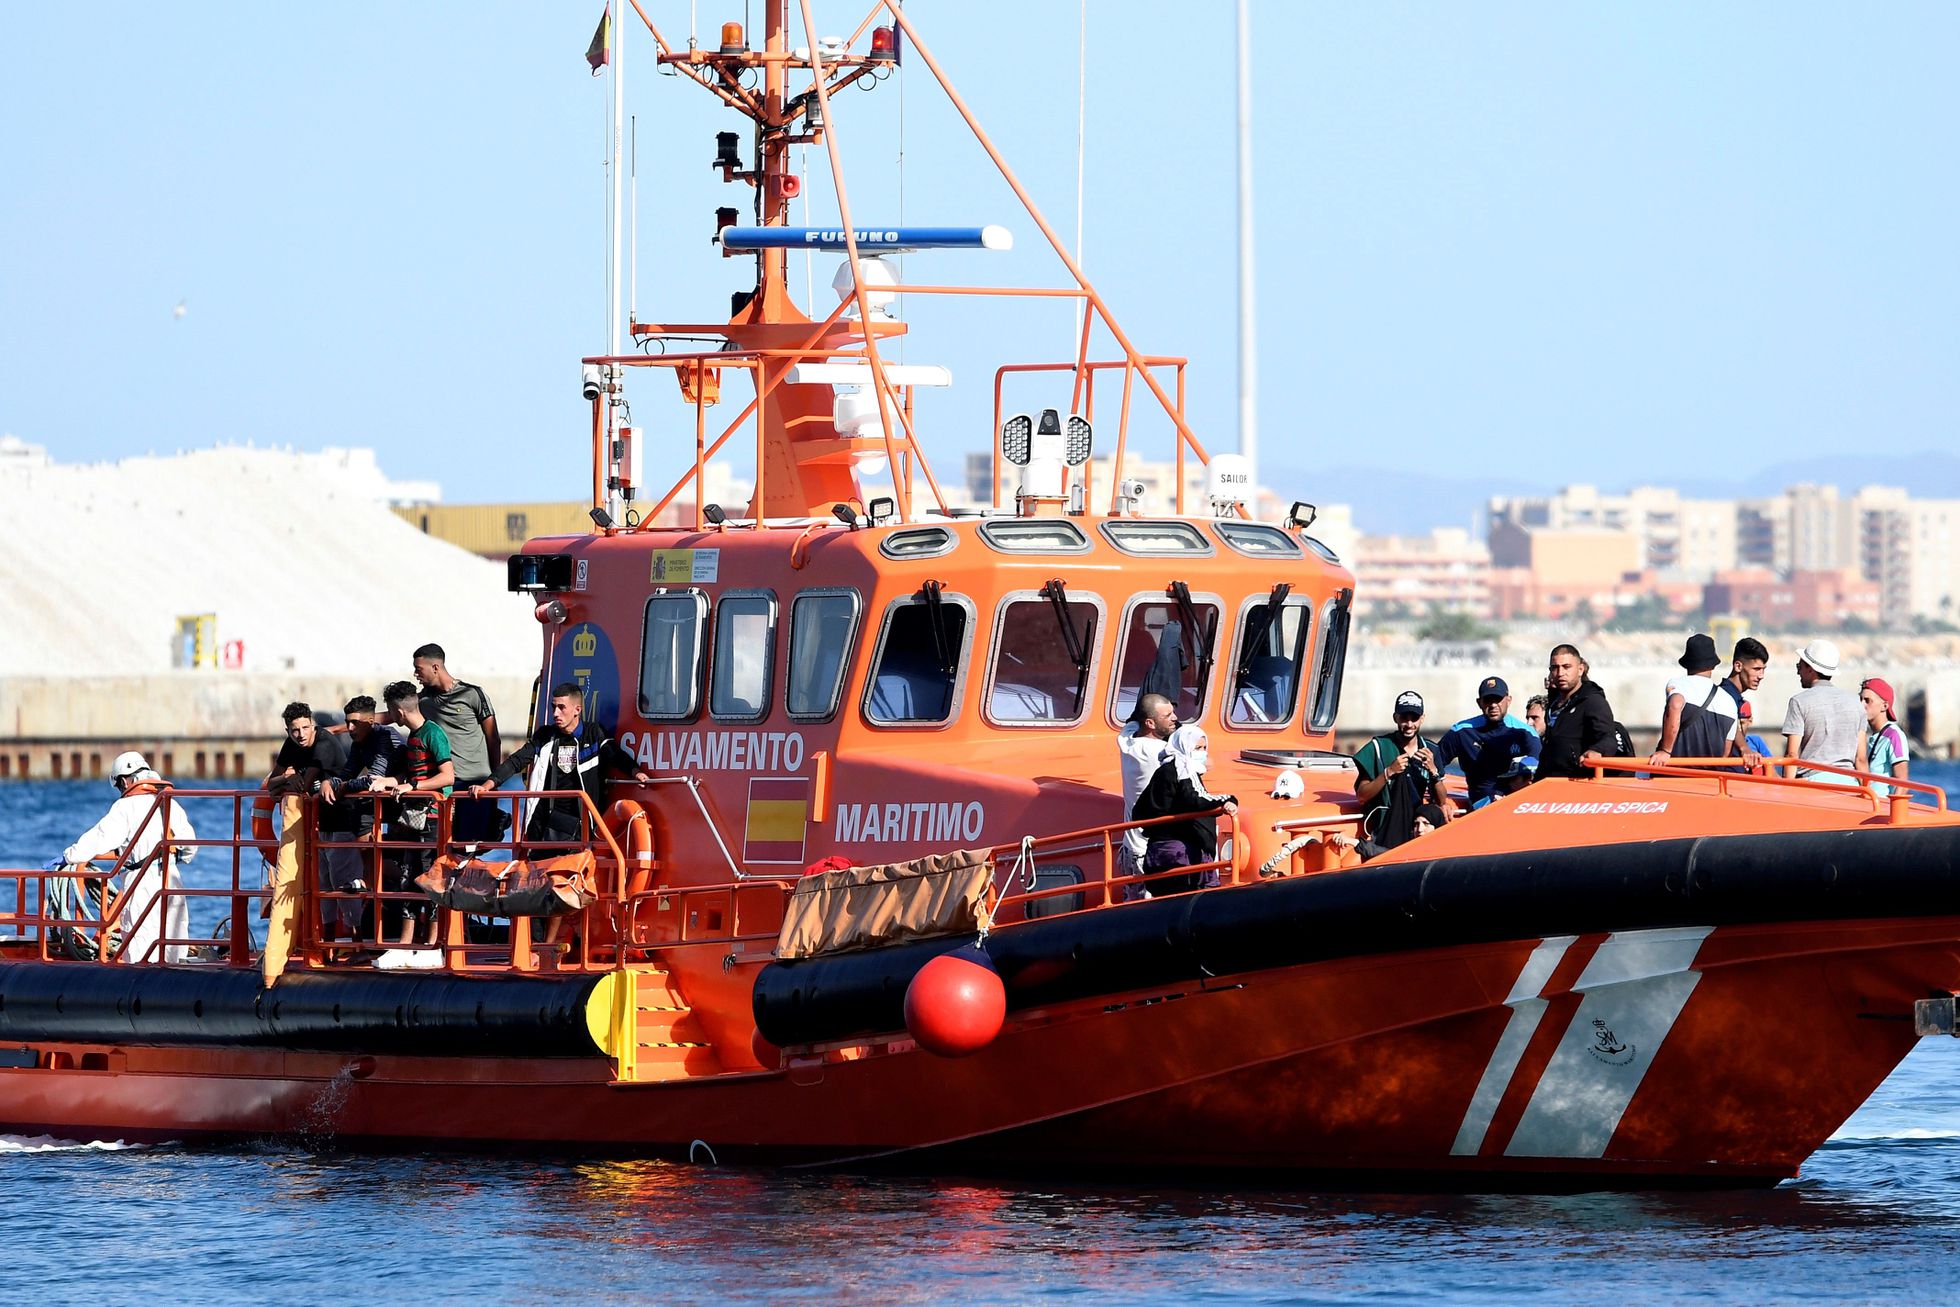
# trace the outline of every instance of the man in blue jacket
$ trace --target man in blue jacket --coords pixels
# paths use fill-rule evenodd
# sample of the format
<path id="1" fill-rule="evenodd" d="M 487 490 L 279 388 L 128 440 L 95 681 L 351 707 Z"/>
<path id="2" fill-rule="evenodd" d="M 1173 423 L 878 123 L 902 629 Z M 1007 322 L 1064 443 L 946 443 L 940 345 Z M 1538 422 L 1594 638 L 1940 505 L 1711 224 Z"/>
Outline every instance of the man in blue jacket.
<path id="1" fill-rule="evenodd" d="M 1442 736 L 1434 755 L 1439 772 L 1455 761 L 1467 781 L 1470 807 L 1475 808 L 1499 795 L 1503 778 L 1517 774 L 1518 758 L 1538 759 L 1541 740 L 1524 723 L 1508 715 L 1511 697 L 1506 681 L 1493 675 L 1481 681 L 1477 696 L 1479 713 L 1456 723 Z"/>

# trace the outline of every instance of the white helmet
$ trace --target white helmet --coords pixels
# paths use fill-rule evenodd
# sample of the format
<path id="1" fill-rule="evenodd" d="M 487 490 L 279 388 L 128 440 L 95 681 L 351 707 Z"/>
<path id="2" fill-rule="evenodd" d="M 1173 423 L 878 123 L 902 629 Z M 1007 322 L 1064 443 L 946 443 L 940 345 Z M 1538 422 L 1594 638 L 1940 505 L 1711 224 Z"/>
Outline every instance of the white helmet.
<path id="1" fill-rule="evenodd" d="M 141 753 L 133 750 L 121 753 L 112 762 L 110 776 L 113 782 L 141 776 L 147 774 L 151 776 L 157 775 Z"/>
<path id="2" fill-rule="evenodd" d="M 1287 769 L 1280 772 L 1275 778 L 1271 793 L 1273 798 L 1288 799 L 1298 799 L 1304 794 L 1304 779 L 1297 770 Z"/>

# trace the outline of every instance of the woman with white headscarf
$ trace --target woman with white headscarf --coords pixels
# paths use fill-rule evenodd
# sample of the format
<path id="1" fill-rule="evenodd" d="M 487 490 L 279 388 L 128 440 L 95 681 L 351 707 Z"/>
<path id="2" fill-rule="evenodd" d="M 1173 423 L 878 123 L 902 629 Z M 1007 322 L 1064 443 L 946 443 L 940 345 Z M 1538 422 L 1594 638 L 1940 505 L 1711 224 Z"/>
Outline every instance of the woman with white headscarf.
<path id="1" fill-rule="evenodd" d="M 1218 857 L 1214 810 L 1236 813 L 1235 796 L 1214 794 L 1205 788 L 1202 779 L 1208 768 L 1208 739 L 1202 727 L 1188 724 L 1177 728 L 1169 738 L 1163 758 L 1133 806 L 1130 819 L 1139 821 L 1162 817 L 1179 818 L 1145 828 L 1148 844 L 1143 866 L 1146 873 L 1209 862 Z M 1152 895 L 1187 892 L 1217 882 L 1216 872 L 1164 877 L 1142 883 Z"/>

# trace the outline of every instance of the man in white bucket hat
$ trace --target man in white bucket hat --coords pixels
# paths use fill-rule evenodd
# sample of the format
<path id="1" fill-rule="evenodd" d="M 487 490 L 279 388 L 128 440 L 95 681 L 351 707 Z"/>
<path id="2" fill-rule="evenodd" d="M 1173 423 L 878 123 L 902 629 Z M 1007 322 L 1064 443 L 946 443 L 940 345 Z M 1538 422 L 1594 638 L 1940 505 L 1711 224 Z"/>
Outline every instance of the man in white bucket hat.
<path id="1" fill-rule="evenodd" d="M 183 939 L 189 932 L 187 900 L 174 894 L 165 906 L 154 903 L 164 887 L 180 892 L 183 886 L 178 864 L 195 854 L 195 848 L 179 842 L 196 839 L 196 833 L 182 805 L 167 796 L 168 785 L 137 751 L 125 751 L 113 760 L 109 777 L 120 795 L 101 819 L 63 852 L 62 863 L 75 868 L 100 858 L 102 871 L 123 857 L 122 882 L 128 898 L 119 917 L 118 932 L 130 935 L 122 959 L 132 962 L 183 962 L 188 949 L 180 943 L 159 947 L 161 938 Z M 170 847 L 162 846 L 167 811 Z"/>
<path id="2" fill-rule="evenodd" d="M 1782 728 L 1786 756 L 1846 769 L 1855 768 L 1865 724 L 1863 709 L 1856 695 L 1831 681 L 1839 669 L 1840 655 L 1837 646 L 1828 639 L 1815 639 L 1797 651 L 1797 671 L 1802 690 L 1788 701 Z M 1826 783 L 1856 784 L 1852 778 L 1799 767 L 1796 776 Z"/>

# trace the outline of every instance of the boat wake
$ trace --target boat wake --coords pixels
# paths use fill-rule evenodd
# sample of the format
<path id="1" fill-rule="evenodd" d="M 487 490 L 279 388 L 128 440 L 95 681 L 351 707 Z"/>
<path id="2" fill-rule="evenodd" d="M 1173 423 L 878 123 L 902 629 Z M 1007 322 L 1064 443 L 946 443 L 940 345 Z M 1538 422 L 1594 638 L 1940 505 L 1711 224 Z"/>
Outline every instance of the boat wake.
<path id="1" fill-rule="evenodd" d="M 1960 1130 L 1950 1129 L 1933 1129 L 1908 1127 L 1893 1129 L 1846 1129 L 1832 1135 L 1827 1142 L 1831 1144 L 1854 1144 L 1895 1141 L 1960 1140 Z"/>
<path id="2" fill-rule="evenodd" d="M 0 1135 L 0 1155 L 78 1152 L 118 1152 L 148 1147 L 149 1145 L 120 1141 L 83 1142 L 61 1139 L 51 1136 L 26 1136 Z"/>

